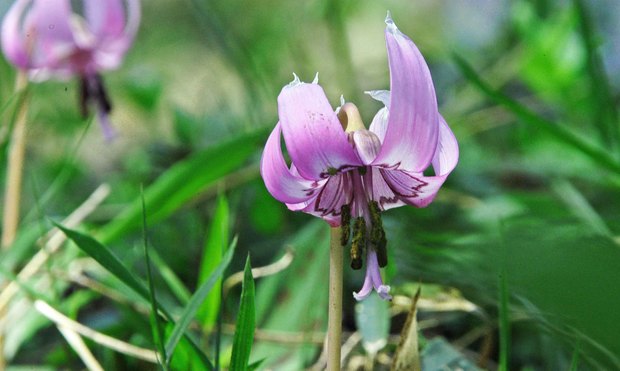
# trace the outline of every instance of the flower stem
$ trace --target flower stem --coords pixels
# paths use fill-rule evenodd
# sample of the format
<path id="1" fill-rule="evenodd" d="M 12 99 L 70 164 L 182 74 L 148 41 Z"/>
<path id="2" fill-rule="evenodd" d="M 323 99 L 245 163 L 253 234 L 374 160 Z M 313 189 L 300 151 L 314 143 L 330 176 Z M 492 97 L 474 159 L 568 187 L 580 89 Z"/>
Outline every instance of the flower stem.
<path id="1" fill-rule="evenodd" d="M 15 89 L 15 93 L 19 95 L 16 120 L 13 127 L 10 144 L 7 168 L 2 227 L 2 235 L 0 245 L 0 250 L 7 250 L 13 242 L 17 233 L 19 219 L 20 209 L 21 188 L 26 137 L 27 98 L 25 89 L 28 83 L 28 77 L 26 72 L 22 71 L 18 71 L 16 78 Z M 7 308 L 0 310 L 0 371 L 5 371 L 6 361 L 4 356 L 5 330 Z"/>
<path id="2" fill-rule="evenodd" d="M 24 95 L 19 97 L 16 120 L 12 132 L 9 152 L 4 199 L 4 207 L 1 246 L 3 250 L 8 249 L 13 242 L 17 232 L 20 213 L 21 186 L 22 182 L 24 155 L 25 151 L 26 135 L 27 97 Z M 16 78 L 15 90 L 16 94 L 24 94 L 27 86 L 28 80 L 27 72 L 19 71 Z"/>
<path id="3" fill-rule="evenodd" d="M 328 357 L 327 366 L 328 371 L 340 371 L 342 327 L 342 323 L 343 263 L 343 249 L 340 242 L 342 232 L 340 227 L 331 228 L 330 245 L 330 260 L 329 283 L 329 299 L 328 322 L 327 347 L 327 353 Z"/>

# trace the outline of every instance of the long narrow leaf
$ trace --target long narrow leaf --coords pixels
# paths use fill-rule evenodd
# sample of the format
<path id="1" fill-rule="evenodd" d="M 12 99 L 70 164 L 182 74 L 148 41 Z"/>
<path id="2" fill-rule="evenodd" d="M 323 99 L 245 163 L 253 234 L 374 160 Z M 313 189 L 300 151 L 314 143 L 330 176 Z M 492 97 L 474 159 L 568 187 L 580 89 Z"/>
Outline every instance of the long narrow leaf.
<path id="1" fill-rule="evenodd" d="M 239 310 L 236 323 L 236 328 L 234 336 L 230 368 L 233 371 L 244 371 L 248 369 L 248 364 L 254 336 L 255 328 L 255 297 L 254 282 L 251 269 L 250 258 L 248 254 L 245 265 L 243 285 Z"/>
<path id="2" fill-rule="evenodd" d="M 121 262 L 110 250 L 96 240 L 88 236 L 64 227 L 58 223 L 54 223 L 63 233 L 75 243 L 78 247 L 95 260 L 126 285 L 132 289 L 148 302 L 150 299 L 150 295 L 144 284 L 139 281 Z"/>
<path id="3" fill-rule="evenodd" d="M 237 169 L 249 158 L 263 142 L 268 131 L 261 129 L 254 132 L 248 133 L 214 147 L 209 148 L 175 164 L 163 174 L 151 185 L 145 189 L 144 196 L 146 205 L 150 211 L 150 221 L 155 222 L 161 220 L 169 215 L 209 186 L 217 182 L 220 178 Z M 141 204 L 139 198 L 121 212 L 116 218 L 101 229 L 98 234 L 98 239 L 107 243 L 140 226 L 141 210 Z"/>
<path id="4" fill-rule="evenodd" d="M 150 320 L 154 341 L 157 347 L 159 354 L 162 358 L 160 363 L 165 371 L 168 371 L 168 364 L 164 344 L 165 341 L 163 328 L 158 313 L 158 307 L 151 269 L 151 264 L 149 254 L 147 229 L 146 210 L 143 194 L 142 192 L 143 223 L 143 245 L 146 263 L 147 281 L 149 289 L 151 306 Z"/>
<path id="5" fill-rule="evenodd" d="M 229 208 L 227 200 L 223 194 L 218 197 L 216 210 L 205 241 L 199 276 L 199 284 L 205 281 L 221 262 L 225 250 L 229 243 Z M 210 292 L 200 307 L 197 315 L 204 329 L 211 329 L 215 324 L 220 307 L 221 297 L 221 278 L 215 283 L 215 289 Z"/>
<path id="6" fill-rule="evenodd" d="M 143 283 L 133 276 L 131 272 L 125 268 L 118 258 L 106 247 L 91 237 L 69 229 L 55 223 L 54 224 L 62 231 L 83 251 L 94 259 L 106 269 L 142 297 L 148 303 L 150 300 L 150 295 Z M 189 335 L 185 334 L 184 335 L 191 345 L 196 354 L 205 367 L 210 370 L 214 369 L 212 364 L 202 350 L 193 340 Z M 169 310 L 159 302 L 159 308 L 169 321 L 174 324 Z M 173 354 L 169 351 L 168 354 Z"/>
<path id="7" fill-rule="evenodd" d="M 189 326 L 192 319 L 193 319 L 205 298 L 228 266 L 233 256 L 237 240 L 234 239 L 222 261 L 217 268 L 205 282 L 199 287 L 191 298 L 188 304 L 184 309 L 167 342 L 166 347 L 166 351 L 170 359 L 172 358 L 174 351 L 181 337 L 185 332 Z"/>
<path id="8" fill-rule="evenodd" d="M 580 27 L 580 31 L 587 55 L 587 69 L 590 80 L 590 95 L 594 106 L 596 110 L 594 121 L 594 125 L 598 128 L 601 138 L 611 150 L 617 151 L 620 143 L 620 128 L 618 125 L 618 113 L 609 81 L 609 79 L 606 75 L 603 63 L 599 53 L 597 51 L 596 44 L 597 46 L 595 31 L 584 0 L 574 0 L 574 4 L 577 10 Z"/>
<path id="9" fill-rule="evenodd" d="M 585 140 L 582 136 L 577 135 L 562 125 L 557 124 L 541 117 L 524 106 L 501 92 L 492 88 L 480 78 L 480 77 L 466 61 L 455 54 L 454 59 L 464 76 L 473 84 L 493 100 L 497 103 L 502 105 L 512 112 L 521 120 L 536 127 L 546 131 L 559 139 L 584 153 L 600 164 L 617 173 L 620 173 L 620 163 L 611 156 L 602 148 Z"/>

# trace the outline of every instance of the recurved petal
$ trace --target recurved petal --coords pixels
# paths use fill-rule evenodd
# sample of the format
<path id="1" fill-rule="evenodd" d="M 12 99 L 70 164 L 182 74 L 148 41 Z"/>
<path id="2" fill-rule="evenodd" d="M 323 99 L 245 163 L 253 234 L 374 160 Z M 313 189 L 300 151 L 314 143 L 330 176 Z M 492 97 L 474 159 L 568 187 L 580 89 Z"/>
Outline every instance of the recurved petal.
<path id="1" fill-rule="evenodd" d="M 396 170 L 380 170 L 383 177 L 394 193 L 405 203 L 419 207 L 424 207 L 431 203 L 435 197 L 438 191 L 457 164 L 459 153 L 458 144 L 454 135 L 444 119 L 440 116 L 439 125 L 440 129 L 438 145 L 432 161 L 435 176 L 425 176 L 421 173 L 415 173 Z"/>
<path id="2" fill-rule="evenodd" d="M 18 67 L 24 69 L 29 68 L 29 61 L 23 29 L 21 27 L 21 21 L 24 15 L 24 12 L 29 4 L 29 0 L 16 0 L 4 17 L 1 30 L 1 40 L 3 53 L 9 61 Z"/>
<path id="3" fill-rule="evenodd" d="M 438 113 L 435 92 L 429 69 L 423 57 L 417 47 L 407 36 L 400 32 L 388 14 L 386 32 L 385 31 L 390 71 L 391 90 L 388 123 L 381 151 L 374 162 L 375 165 L 416 172 L 421 172 L 430 164 L 437 144 L 438 132 Z"/>
<path id="4" fill-rule="evenodd" d="M 377 202 L 381 210 L 386 210 L 406 205 L 394 192 L 387 183 L 382 175 L 383 169 L 375 168 L 368 168 L 367 173 L 363 176 L 364 186 L 368 199 Z"/>
<path id="5" fill-rule="evenodd" d="M 278 111 L 286 146 L 293 162 L 302 176 L 309 179 L 320 179 L 349 168 L 362 165 L 361 161 L 355 153 L 335 113 L 329 103 L 322 88 L 317 84 L 308 84 L 302 83 L 297 80 L 284 87 L 278 98 Z"/>
<path id="6" fill-rule="evenodd" d="M 387 107 L 382 107 L 377 113 L 374 117 L 369 127 L 369 130 L 377 135 L 382 144 L 384 142 L 387 129 L 388 120 L 389 114 Z"/>
<path id="7" fill-rule="evenodd" d="M 281 146 L 281 130 L 280 123 L 278 123 L 268 138 L 261 160 L 261 174 L 267 189 L 271 193 L 273 197 L 282 202 L 294 204 L 307 201 L 316 195 L 323 182 L 314 181 L 305 179 L 292 172 L 287 166 L 282 153 Z"/>
<path id="8" fill-rule="evenodd" d="M 124 0 L 107 0 L 105 1 L 84 1 L 84 15 L 88 23 L 91 32 L 99 39 L 112 38 L 120 36 L 123 32 L 125 28 Z"/>
<path id="9" fill-rule="evenodd" d="M 351 203 L 352 197 L 351 180 L 347 173 L 332 176 L 325 182 L 317 196 L 313 199 L 301 203 L 293 204 L 286 204 L 289 209 L 295 211 L 301 211 L 321 218 L 328 222 L 333 227 L 338 227 L 341 223 L 341 216 L 342 206 Z"/>
<path id="10" fill-rule="evenodd" d="M 27 16 L 24 24 L 25 30 L 29 35 L 26 41 L 29 55 L 31 59 L 32 67 L 51 71 L 64 68 L 63 64 L 69 55 L 75 51 L 77 47 L 75 43 L 74 35 L 71 25 L 71 20 L 74 16 L 72 12 L 71 4 L 69 0 L 47 0 L 45 1 L 33 1 L 32 7 Z"/>

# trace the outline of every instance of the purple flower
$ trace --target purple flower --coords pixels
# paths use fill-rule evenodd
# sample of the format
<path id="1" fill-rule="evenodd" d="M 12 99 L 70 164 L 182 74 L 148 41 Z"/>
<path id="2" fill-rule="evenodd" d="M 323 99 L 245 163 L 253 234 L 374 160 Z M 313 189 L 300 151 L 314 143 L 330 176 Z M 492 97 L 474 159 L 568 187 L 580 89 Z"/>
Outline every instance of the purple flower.
<path id="1" fill-rule="evenodd" d="M 96 105 L 97 114 L 105 131 L 110 135 L 107 116 L 111 108 L 99 75 L 101 71 L 118 68 L 126 52 L 131 45 L 138 28 L 140 19 L 140 9 L 139 0 L 93 0 L 73 2 L 82 11 L 78 13 L 72 8 L 72 0 L 16 0 L 4 18 L 1 31 L 2 49 L 7 59 L 17 67 L 28 72 L 32 81 L 41 81 L 53 78 L 65 79 L 77 75 L 82 81 L 82 114 L 87 114 L 88 103 Z"/>
<path id="2" fill-rule="evenodd" d="M 300 82 L 296 75 L 293 82 L 283 88 L 278 98 L 279 121 L 268 139 L 261 159 L 261 173 L 268 191 L 291 210 L 301 211 L 323 218 L 333 227 L 341 227 L 343 232 L 342 245 L 347 245 L 351 235 L 351 264 L 354 269 L 361 269 L 364 250 L 366 257 L 366 277 L 362 289 L 353 295 L 358 301 L 366 297 L 375 289 L 383 299 L 390 299 L 389 287 L 383 284 L 379 268 L 387 265 L 386 240 L 379 212 L 406 204 L 422 208 L 431 203 L 439 189 L 458 162 L 458 145 L 455 137 L 438 110 L 434 88 L 428 66 L 414 43 L 396 27 L 388 12 L 385 32 L 391 78 L 391 91 L 375 91 L 367 92 L 371 97 L 382 102 L 386 106 L 379 110 L 368 129 L 364 125 L 356 106 L 341 99 L 341 106 L 334 112 L 317 80 L 310 84 Z M 282 134 L 293 165 L 287 166 L 281 149 Z M 424 171 L 432 165 L 434 175 L 425 175 Z"/>

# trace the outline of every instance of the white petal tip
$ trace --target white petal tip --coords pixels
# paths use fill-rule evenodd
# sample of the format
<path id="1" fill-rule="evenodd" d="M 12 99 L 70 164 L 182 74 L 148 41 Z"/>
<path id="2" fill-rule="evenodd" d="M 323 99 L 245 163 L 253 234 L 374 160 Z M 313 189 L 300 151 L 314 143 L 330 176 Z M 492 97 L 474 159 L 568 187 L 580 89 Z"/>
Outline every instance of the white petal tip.
<path id="1" fill-rule="evenodd" d="M 343 95 L 341 95 L 340 98 L 340 105 L 342 106 L 346 103 L 345 99 Z"/>
<path id="2" fill-rule="evenodd" d="M 290 86 L 296 86 L 302 84 L 302 83 L 299 78 L 297 74 L 293 72 L 294 79 L 286 86 L 292 87 Z"/>
<path id="3" fill-rule="evenodd" d="M 388 30 L 393 31 L 398 29 L 395 24 L 392 18 L 391 13 L 388 9 L 387 14 L 385 20 Z"/>
<path id="4" fill-rule="evenodd" d="M 358 293 L 354 292 L 353 293 L 353 297 L 354 297 L 356 301 L 361 301 L 365 299 L 370 293 L 370 292 L 363 294 Z"/>
<path id="5" fill-rule="evenodd" d="M 392 300 L 392 296 L 390 294 L 389 296 L 390 286 L 386 285 L 381 285 L 377 290 L 377 292 L 382 299 L 391 301 Z"/>
<path id="6" fill-rule="evenodd" d="M 315 76 L 312 82 L 312 84 L 318 84 L 319 80 L 319 74 L 320 73 L 316 72 Z"/>

